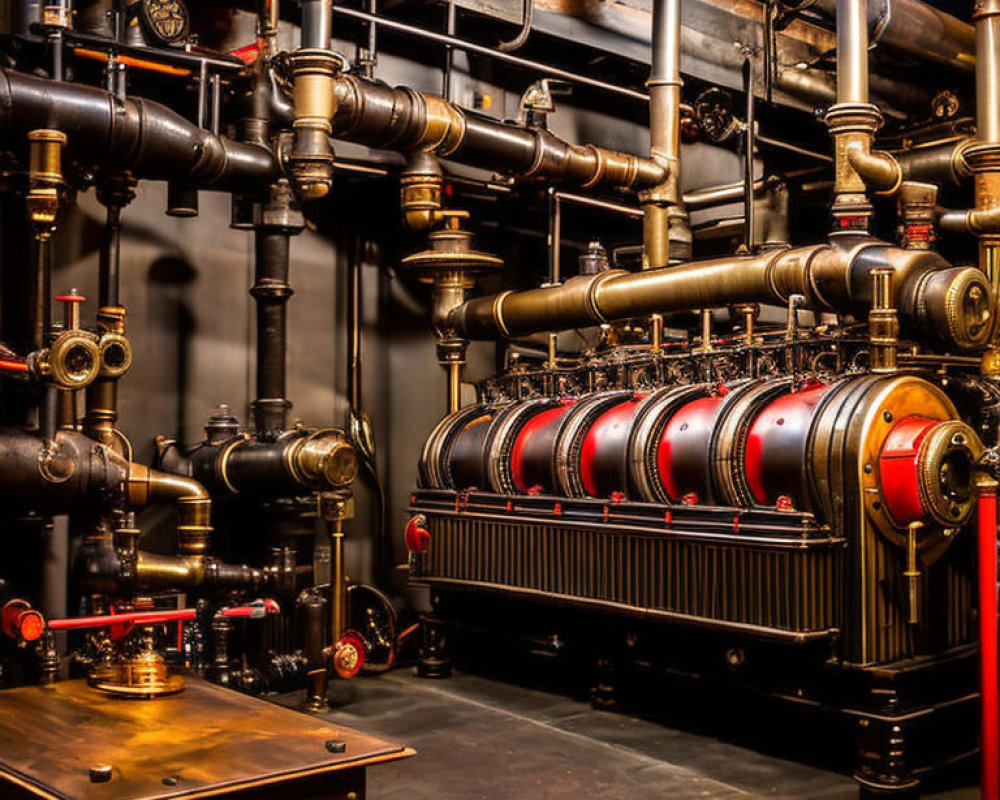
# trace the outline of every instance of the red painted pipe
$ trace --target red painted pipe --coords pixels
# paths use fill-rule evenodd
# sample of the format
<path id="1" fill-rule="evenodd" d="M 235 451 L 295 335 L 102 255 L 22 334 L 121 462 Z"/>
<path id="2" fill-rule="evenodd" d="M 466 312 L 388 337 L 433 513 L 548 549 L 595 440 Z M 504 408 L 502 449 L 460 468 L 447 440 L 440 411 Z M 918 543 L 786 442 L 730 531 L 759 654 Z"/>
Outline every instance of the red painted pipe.
<path id="1" fill-rule="evenodd" d="M 978 485 L 979 624 L 981 671 L 981 778 L 980 795 L 983 800 L 998 800 L 1000 796 L 1000 683 L 998 649 L 997 544 L 997 484 L 993 480 Z"/>
<path id="2" fill-rule="evenodd" d="M 188 621 L 196 618 L 198 611 L 194 608 L 183 608 L 157 611 L 131 612 L 53 620 L 49 620 L 48 627 L 52 630 L 65 630 L 104 627 L 115 625 L 143 625 L 177 621 Z M 278 613 L 279 608 L 276 601 L 269 599 L 247 605 L 224 608 L 220 612 L 223 617 L 234 618 L 259 618 L 269 614 Z"/>

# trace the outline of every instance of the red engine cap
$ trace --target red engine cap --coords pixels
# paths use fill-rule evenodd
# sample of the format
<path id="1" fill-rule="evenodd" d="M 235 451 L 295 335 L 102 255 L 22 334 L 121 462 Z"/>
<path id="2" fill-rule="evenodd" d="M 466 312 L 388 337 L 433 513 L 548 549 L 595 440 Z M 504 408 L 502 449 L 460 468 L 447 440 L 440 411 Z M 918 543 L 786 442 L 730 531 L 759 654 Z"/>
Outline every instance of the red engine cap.
<path id="1" fill-rule="evenodd" d="M 531 493 L 532 487 L 539 486 L 539 493 L 553 493 L 555 486 L 555 480 L 552 471 L 553 449 L 560 421 L 572 405 L 572 401 L 565 401 L 558 406 L 545 409 L 528 420 L 518 434 L 512 447 L 510 456 L 511 474 L 516 489 L 522 493 Z"/>

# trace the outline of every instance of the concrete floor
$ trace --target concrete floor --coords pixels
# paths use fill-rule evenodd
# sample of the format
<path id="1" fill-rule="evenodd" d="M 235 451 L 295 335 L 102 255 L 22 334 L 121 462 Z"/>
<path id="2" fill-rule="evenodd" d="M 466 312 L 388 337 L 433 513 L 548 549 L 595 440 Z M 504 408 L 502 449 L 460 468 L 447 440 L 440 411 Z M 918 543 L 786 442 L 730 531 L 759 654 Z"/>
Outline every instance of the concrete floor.
<path id="1" fill-rule="evenodd" d="M 725 800 L 762 798 L 855 800 L 858 791 L 824 735 L 824 726 L 801 727 L 810 734 L 804 738 L 787 718 L 736 707 L 726 700 L 711 709 L 712 699 L 693 698 L 683 711 L 672 710 L 649 717 L 595 710 L 583 699 L 519 683 L 462 673 L 443 681 L 418 680 L 408 668 L 335 686 L 334 693 L 348 703 L 328 713 L 329 720 L 417 748 L 417 757 L 370 770 L 370 800 L 604 800 L 662 798 L 673 800 Z M 938 800 L 974 800 L 979 790 L 968 785 L 941 789 L 924 797 Z M 776 738 L 774 728 L 784 729 Z"/>

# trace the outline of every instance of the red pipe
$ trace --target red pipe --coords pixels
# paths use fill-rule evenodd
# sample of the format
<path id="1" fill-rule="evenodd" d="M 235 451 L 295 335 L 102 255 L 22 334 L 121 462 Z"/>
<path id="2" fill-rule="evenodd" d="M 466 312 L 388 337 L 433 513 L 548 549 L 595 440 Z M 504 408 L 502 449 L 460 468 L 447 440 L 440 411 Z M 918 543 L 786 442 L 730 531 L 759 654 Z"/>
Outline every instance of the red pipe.
<path id="1" fill-rule="evenodd" d="M 27 373 L 29 370 L 29 366 L 25 360 L 14 357 L 0 359 L 0 370 L 5 371 Z"/>
<path id="2" fill-rule="evenodd" d="M 51 630 L 65 630 L 104 627 L 115 625 L 142 625 L 178 621 L 187 621 L 195 619 L 198 613 L 196 608 L 178 609 L 138 612 L 131 612 L 53 620 L 49 620 L 48 625 Z M 259 618 L 266 615 L 278 613 L 279 608 L 277 602 L 271 599 L 267 599 L 246 605 L 223 608 L 219 613 L 226 618 Z"/>
<path id="3" fill-rule="evenodd" d="M 978 531 L 979 619 L 981 674 L 981 778 L 980 795 L 983 800 L 998 800 L 1000 796 L 1000 681 L 998 653 L 997 540 L 997 483 L 991 480 L 978 483 Z"/>

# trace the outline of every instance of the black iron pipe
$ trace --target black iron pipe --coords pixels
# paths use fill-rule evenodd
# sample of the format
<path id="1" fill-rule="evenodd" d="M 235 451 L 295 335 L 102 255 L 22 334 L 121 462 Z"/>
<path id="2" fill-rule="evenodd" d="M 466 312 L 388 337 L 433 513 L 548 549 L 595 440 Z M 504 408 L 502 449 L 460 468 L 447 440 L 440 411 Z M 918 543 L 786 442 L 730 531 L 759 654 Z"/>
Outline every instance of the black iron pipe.
<path id="1" fill-rule="evenodd" d="M 338 75 L 335 82 L 336 110 L 332 123 L 334 137 L 379 148 L 405 151 L 423 150 L 444 158 L 524 178 L 594 187 L 643 188 L 658 185 L 665 177 L 664 166 L 650 159 L 588 145 L 570 144 L 546 130 L 503 121 L 462 108 L 438 96 L 422 93 L 407 87 L 393 87 L 347 75 Z"/>
<path id="2" fill-rule="evenodd" d="M 79 433 L 63 430 L 55 432 L 48 446 L 42 437 L 14 428 L 0 429 L 0 505 L 7 511 L 43 510 L 48 516 L 66 513 L 88 506 L 98 506 L 104 502 L 108 493 L 118 491 L 124 487 L 128 476 L 128 464 L 120 456 Z"/>
<path id="3" fill-rule="evenodd" d="M 282 227 L 258 227 L 255 231 L 255 282 L 250 292 L 256 302 L 257 327 L 256 397 L 252 405 L 257 433 L 266 434 L 285 430 L 287 426 L 287 412 L 291 405 L 286 396 L 287 301 L 294 292 L 288 282 L 290 239 L 289 229 Z"/>
<path id="4" fill-rule="evenodd" d="M 106 168 L 119 172 L 126 170 L 139 179 L 168 180 L 184 174 L 190 186 L 227 190 L 260 188 L 272 180 L 279 170 L 271 151 L 257 145 L 235 142 L 200 128 L 163 105 L 139 98 L 120 99 L 100 89 L 48 80 L 5 69 L 0 76 L 0 141 L 6 149 L 18 150 L 31 130 L 48 128 L 60 130 L 68 136 L 67 155 L 88 169 L 99 170 Z"/>

